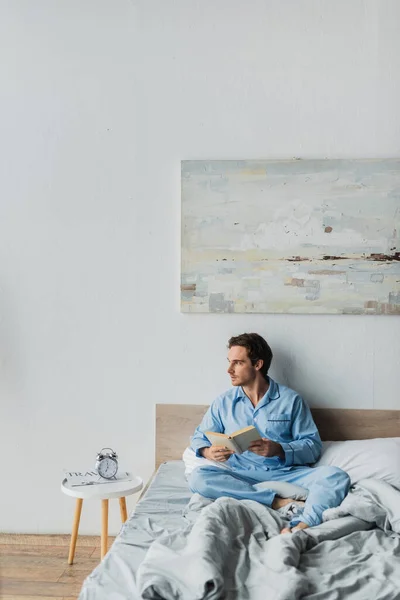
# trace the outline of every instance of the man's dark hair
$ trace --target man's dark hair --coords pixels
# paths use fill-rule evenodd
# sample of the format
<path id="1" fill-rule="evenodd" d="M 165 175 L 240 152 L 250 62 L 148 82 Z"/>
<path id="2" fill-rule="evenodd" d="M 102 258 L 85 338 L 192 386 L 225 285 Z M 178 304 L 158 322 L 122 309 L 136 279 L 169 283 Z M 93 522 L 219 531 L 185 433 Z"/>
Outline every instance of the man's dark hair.
<path id="1" fill-rule="evenodd" d="M 240 346 L 246 348 L 248 352 L 248 355 L 253 365 L 257 363 L 258 360 L 263 360 L 263 364 L 260 370 L 265 379 L 266 379 L 272 361 L 273 355 L 271 348 L 263 337 L 256 333 L 244 333 L 230 338 L 228 342 L 228 347 L 229 349 L 235 346 Z"/>

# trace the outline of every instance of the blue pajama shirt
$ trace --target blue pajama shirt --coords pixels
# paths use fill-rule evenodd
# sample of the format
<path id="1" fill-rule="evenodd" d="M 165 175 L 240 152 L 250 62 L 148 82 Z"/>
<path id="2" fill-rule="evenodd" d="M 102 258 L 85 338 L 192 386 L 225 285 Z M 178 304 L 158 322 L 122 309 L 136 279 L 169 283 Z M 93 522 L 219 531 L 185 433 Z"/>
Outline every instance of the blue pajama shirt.
<path id="1" fill-rule="evenodd" d="M 291 521 L 291 527 L 300 521 L 310 526 L 321 524 L 323 510 L 338 506 L 348 492 L 350 481 L 347 473 L 335 467 L 327 467 L 309 468 L 319 458 L 322 446 L 321 440 L 309 408 L 302 398 L 295 392 L 269 378 L 269 389 L 255 408 L 241 387 L 233 387 L 215 400 L 206 413 L 191 439 L 191 448 L 201 457 L 200 450 L 211 445 L 205 434 L 206 430 L 229 434 L 244 427 L 252 425 L 257 428 L 261 436 L 279 443 L 282 447 L 285 455 L 284 459 L 277 457 L 266 458 L 249 451 L 231 455 L 224 465 L 228 466 L 229 470 L 207 465 L 194 469 L 189 478 L 189 485 L 192 491 L 213 499 L 223 496 L 227 496 L 239 499 L 252 499 L 271 507 L 276 493 L 268 489 L 258 489 L 256 484 L 265 481 L 284 481 L 304 487 L 309 491 L 303 513 Z"/>

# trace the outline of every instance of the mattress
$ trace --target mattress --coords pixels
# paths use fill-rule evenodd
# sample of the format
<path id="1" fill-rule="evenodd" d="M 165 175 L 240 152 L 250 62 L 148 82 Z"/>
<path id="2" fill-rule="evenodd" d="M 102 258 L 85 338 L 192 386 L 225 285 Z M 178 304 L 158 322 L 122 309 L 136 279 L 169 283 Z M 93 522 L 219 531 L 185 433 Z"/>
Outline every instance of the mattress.
<path id="1" fill-rule="evenodd" d="M 109 551 L 103 560 L 85 580 L 78 600 L 132 600 L 141 599 L 136 587 L 136 573 L 148 550 L 153 541 L 163 533 L 180 530 L 188 524 L 183 512 L 191 497 L 191 493 L 184 475 L 184 461 L 169 461 L 160 465 L 147 491 L 123 526 Z"/>
<path id="2" fill-rule="evenodd" d="M 192 495 L 185 480 L 183 461 L 172 461 L 161 465 L 147 492 L 127 521 L 104 560 L 84 582 L 79 600 L 161 600 L 189 600 L 197 598 L 204 600 L 263 600 L 267 597 L 276 600 L 293 600 L 298 597 L 307 600 L 337 600 L 343 598 L 354 600 L 400 600 L 400 492 L 384 481 L 365 479 L 354 485 L 340 507 L 326 511 L 330 517 L 322 524 L 294 534 L 279 535 L 285 523 L 279 514 L 268 507 L 250 500 L 240 501 L 224 496 L 214 502 L 197 494 Z"/>

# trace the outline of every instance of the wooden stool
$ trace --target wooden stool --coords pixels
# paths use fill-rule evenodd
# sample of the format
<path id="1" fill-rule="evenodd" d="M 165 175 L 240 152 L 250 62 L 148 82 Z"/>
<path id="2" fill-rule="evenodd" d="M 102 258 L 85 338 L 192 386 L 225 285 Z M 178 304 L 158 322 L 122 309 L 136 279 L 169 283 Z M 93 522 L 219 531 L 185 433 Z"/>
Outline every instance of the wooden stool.
<path id="1" fill-rule="evenodd" d="M 122 524 L 127 520 L 126 496 L 133 494 L 141 490 L 143 486 L 143 482 L 141 478 L 133 475 L 131 481 L 125 481 L 110 483 L 93 484 L 85 486 L 77 486 L 73 487 L 69 486 L 66 479 L 62 480 L 61 488 L 62 492 L 69 496 L 76 497 L 76 504 L 68 560 L 68 564 L 72 565 L 74 558 L 76 545 L 82 508 L 83 500 L 96 498 L 102 501 L 101 551 L 101 558 L 102 560 L 107 552 L 108 536 L 108 507 L 109 499 L 114 498 L 119 498 L 120 509 Z"/>

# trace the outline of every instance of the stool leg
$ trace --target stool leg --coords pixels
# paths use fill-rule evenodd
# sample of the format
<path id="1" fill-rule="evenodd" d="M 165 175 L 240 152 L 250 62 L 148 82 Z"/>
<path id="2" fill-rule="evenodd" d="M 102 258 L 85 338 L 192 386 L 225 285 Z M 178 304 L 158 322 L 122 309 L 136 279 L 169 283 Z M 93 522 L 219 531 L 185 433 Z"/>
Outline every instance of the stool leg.
<path id="1" fill-rule="evenodd" d="M 107 552 L 108 542 L 108 503 L 109 503 L 108 499 L 102 499 L 102 518 L 101 541 L 101 559 L 103 559 Z"/>
<path id="2" fill-rule="evenodd" d="M 73 564 L 78 533 L 79 526 L 82 507 L 83 499 L 77 498 L 76 503 L 74 518 L 72 531 L 68 561 L 69 565 Z"/>
<path id="3" fill-rule="evenodd" d="M 127 512 L 126 501 L 125 497 L 122 497 L 120 498 L 119 499 L 120 508 L 121 520 L 123 524 L 127 519 Z"/>

